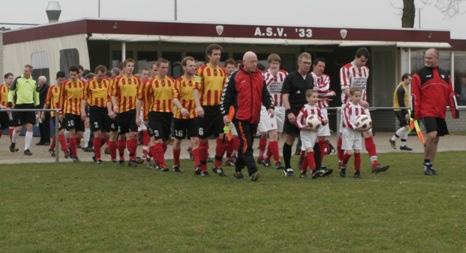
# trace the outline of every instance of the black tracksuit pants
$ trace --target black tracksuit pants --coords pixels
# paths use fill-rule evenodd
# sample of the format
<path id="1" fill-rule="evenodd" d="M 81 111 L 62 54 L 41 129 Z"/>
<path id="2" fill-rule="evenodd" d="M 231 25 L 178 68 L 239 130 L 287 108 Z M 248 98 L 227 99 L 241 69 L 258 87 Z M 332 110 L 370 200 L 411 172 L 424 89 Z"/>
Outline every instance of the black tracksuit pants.
<path id="1" fill-rule="evenodd" d="M 254 136 L 257 130 L 257 124 L 252 124 L 246 121 L 235 120 L 233 122 L 237 131 L 240 140 L 240 144 L 238 152 L 238 158 L 235 164 L 235 171 L 241 171 L 245 167 L 247 167 L 249 175 L 250 176 L 257 171 L 257 166 L 253 154 L 253 146 Z"/>

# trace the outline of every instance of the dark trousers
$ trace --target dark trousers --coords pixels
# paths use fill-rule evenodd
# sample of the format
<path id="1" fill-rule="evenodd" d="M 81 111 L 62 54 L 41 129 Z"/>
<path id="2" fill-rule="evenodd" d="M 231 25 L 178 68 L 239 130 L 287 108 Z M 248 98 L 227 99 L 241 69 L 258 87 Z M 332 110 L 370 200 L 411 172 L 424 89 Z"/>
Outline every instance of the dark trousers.
<path id="1" fill-rule="evenodd" d="M 50 143 L 50 121 L 51 115 L 50 117 L 50 112 L 46 112 L 44 113 L 45 117 L 44 120 L 39 125 L 40 139 L 40 143 Z"/>
<path id="2" fill-rule="evenodd" d="M 257 171 L 257 166 L 253 156 L 253 146 L 254 136 L 257 130 L 257 124 L 251 124 L 245 121 L 234 120 L 234 124 L 237 130 L 240 141 L 240 144 L 238 152 L 238 156 L 237 160 L 235 164 L 235 171 L 241 171 L 245 167 L 247 167 L 249 175 L 250 176 Z"/>

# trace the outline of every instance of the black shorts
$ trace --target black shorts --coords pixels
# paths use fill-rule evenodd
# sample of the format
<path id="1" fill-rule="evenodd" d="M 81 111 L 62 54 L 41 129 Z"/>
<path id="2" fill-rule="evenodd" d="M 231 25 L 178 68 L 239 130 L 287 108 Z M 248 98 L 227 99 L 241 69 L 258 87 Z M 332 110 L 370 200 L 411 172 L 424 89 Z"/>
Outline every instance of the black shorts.
<path id="1" fill-rule="evenodd" d="M 149 128 L 148 126 L 149 135 L 154 137 L 156 140 L 161 139 L 164 141 L 168 141 L 169 140 L 171 131 L 170 131 L 173 115 L 172 113 L 156 112 L 151 111 L 149 114 Z"/>
<path id="2" fill-rule="evenodd" d="M 84 123 L 82 120 L 80 115 L 69 114 L 65 114 L 65 122 L 66 130 L 76 129 L 75 130 L 75 131 L 80 132 L 80 131 L 83 132 L 84 130 Z"/>
<path id="3" fill-rule="evenodd" d="M 5 129 L 9 127 L 11 123 L 9 119 L 9 116 L 7 112 L 0 112 L 0 130 L 1 130 Z"/>
<path id="4" fill-rule="evenodd" d="M 85 113 L 87 117 L 90 117 L 90 108 L 91 107 L 87 106 L 85 108 Z"/>
<path id="5" fill-rule="evenodd" d="M 409 123 L 405 118 L 405 117 L 401 111 L 395 111 L 395 114 L 400 123 L 399 126 L 402 127 L 409 125 Z"/>
<path id="6" fill-rule="evenodd" d="M 137 132 L 138 128 L 135 121 L 136 111 L 135 109 L 121 113 L 119 113 L 117 117 L 118 125 L 118 133 L 121 135 L 125 134 L 129 132 Z"/>
<path id="7" fill-rule="evenodd" d="M 58 121 L 58 129 L 60 130 L 64 129 L 64 125 L 59 119 Z M 52 120 L 55 125 L 56 120 L 55 122 L 55 117 L 51 117 Z"/>
<path id="8" fill-rule="evenodd" d="M 184 139 L 187 137 L 191 138 L 192 137 L 198 137 L 199 135 L 199 123 L 198 118 L 188 119 L 178 119 L 174 118 L 173 120 L 174 124 L 174 137 L 177 139 Z"/>
<path id="9" fill-rule="evenodd" d="M 200 117 L 199 120 L 199 136 L 201 139 L 205 139 L 211 137 L 209 136 L 213 135 L 217 138 L 219 134 L 223 133 L 224 124 L 223 120 L 223 116 L 220 110 L 220 106 L 205 106 L 204 108 L 203 106 L 204 112 L 204 117 Z"/>
<path id="10" fill-rule="evenodd" d="M 110 131 L 113 132 L 117 132 L 118 130 L 118 123 L 117 119 L 111 119 L 110 117 Z"/>
<path id="11" fill-rule="evenodd" d="M 296 125 L 296 124 L 289 122 L 287 114 L 285 112 L 285 117 L 284 132 L 287 134 L 292 135 L 299 136 L 300 132 L 300 130 Z M 291 108 L 292 111 L 296 118 L 298 114 L 300 109 Z"/>
<path id="12" fill-rule="evenodd" d="M 427 117 L 422 119 L 424 125 L 427 133 L 435 131 L 437 131 L 437 136 L 441 136 L 448 135 L 449 133 L 445 119 L 438 118 L 432 117 Z"/>
<path id="13" fill-rule="evenodd" d="M 110 117 L 108 115 L 108 111 L 106 107 L 101 107 L 91 106 L 89 109 L 91 129 L 94 131 L 101 130 L 105 132 L 109 132 L 111 127 Z"/>
<path id="14" fill-rule="evenodd" d="M 15 126 L 21 126 L 25 124 L 35 124 L 36 120 L 35 111 L 23 111 L 19 112 L 13 112 L 13 114 L 14 122 Z M 34 104 L 17 104 L 16 106 L 15 104 L 15 109 L 35 109 Z"/>

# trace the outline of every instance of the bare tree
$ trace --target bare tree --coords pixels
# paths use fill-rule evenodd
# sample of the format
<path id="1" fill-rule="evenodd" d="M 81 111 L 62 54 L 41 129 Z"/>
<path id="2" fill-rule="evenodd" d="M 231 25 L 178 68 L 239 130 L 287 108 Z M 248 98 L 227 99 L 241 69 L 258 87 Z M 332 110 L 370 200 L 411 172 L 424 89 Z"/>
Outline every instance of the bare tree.
<path id="1" fill-rule="evenodd" d="M 415 15 L 415 7 L 414 0 L 403 0 L 403 4 L 402 23 L 402 28 L 412 28 L 414 27 Z"/>
<path id="2" fill-rule="evenodd" d="M 437 9 L 441 12 L 447 17 L 450 18 L 462 12 L 461 9 L 461 4 L 466 1 L 462 0 L 420 0 L 422 3 L 427 5 L 434 4 Z M 403 0 L 402 21 L 402 28 L 413 28 L 414 26 L 415 14 L 416 16 L 415 9 L 415 5 L 414 0 Z"/>

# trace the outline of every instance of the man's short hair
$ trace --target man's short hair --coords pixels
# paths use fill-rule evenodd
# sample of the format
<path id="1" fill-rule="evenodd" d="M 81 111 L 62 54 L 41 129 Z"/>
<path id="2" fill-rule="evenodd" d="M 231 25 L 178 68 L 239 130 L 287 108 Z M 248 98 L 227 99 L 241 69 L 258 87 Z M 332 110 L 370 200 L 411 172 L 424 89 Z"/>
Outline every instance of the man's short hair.
<path id="1" fill-rule="evenodd" d="M 107 72 L 107 68 L 103 65 L 98 65 L 95 69 L 95 73 L 102 72 L 100 73 L 105 73 Z"/>
<path id="2" fill-rule="evenodd" d="M 58 71 L 56 74 L 56 79 L 61 78 L 65 78 L 66 76 L 65 72 L 63 71 Z"/>
<path id="3" fill-rule="evenodd" d="M 369 59 L 370 55 L 370 54 L 369 50 L 365 47 L 362 47 L 358 48 L 358 49 L 355 54 L 356 57 L 359 58 L 363 56 L 367 59 Z"/>
<path id="4" fill-rule="evenodd" d="M 209 45 L 208 45 L 206 49 L 206 53 L 207 55 L 211 55 L 214 49 L 215 50 L 223 50 L 223 47 L 217 44 L 211 44 Z"/>
<path id="5" fill-rule="evenodd" d="M 185 67 L 186 66 L 188 61 L 192 61 L 195 62 L 195 59 L 194 58 L 190 56 L 187 56 L 183 58 L 181 64 L 181 65 Z"/>
<path id="6" fill-rule="evenodd" d="M 410 77 L 413 76 L 409 73 L 404 73 L 401 78 L 401 81 L 405 80 L 405 79 Z"/>
<path id="7" fill-rule="evenodd" d="M 235 66 L 236 68 L 236 61 L 234 59 L 230 58 L 229 57 L 226 61 L 225 59 L 224 65 L 225 67 L 229 64 Z"/>
<path id="8" fill-rule="evenodd" d="M 160 67 L 160 64 L 163 63 L 169 63 L 169 61 L 167 59 L 163 58 L 159 58 L 156 63 L 156 66 L 159 67 Z"/>
<path id="9" fill-rule="evenodd" d="M 349 91 L 350 93 L 350 95 L 354 95 L 355 92 L 361 92 L 361 89 L 357 87 L 351 87 Z"/>
<path id="10" fill-rule="evenodd" d="M 33 66 L 29 64 L 27 64 L 23 67 L 28 68 L 31 70 L 33 70 Z"/>
<path id="11" fill-rule="evenodd" d="M 73 65 L 71 66 L 70 66 L 69 70 L 70 72 L 74 72 L 78 73 L 79 72 L 79 68 L 77 66 Z"/>
<path id="12" fill-rule="evenodd" d="M 134 65 L 135 61 L 135 60 L 131 58 L 127 58 L 124 62 L 124 66 L 126 67 L 128 63 L 133 63 Z"/>
<path id="13" fill-rule="evenodd" d="M 324 58 L 316 58 L 313 62 L 313 66 L 315 66 L 320 62 L 324 62 L 322 63 L 326 64 L 326 62 Z"/>
<path id="14" fill-rule="evenodd" d="M 312 59 L 311 55 L 309 53 L 305 52 L 301 53 L 298 57 L 298 61 L 301 61 L 302 59 L 303 58 Z"/>
<path id="15" fill-rule="evenodd" d="M 275 53 L 273 53 L 269 55 L 267 59 L 267 61 L 269 64 L 273 61 L 279 61 L 277 62 L 281 63 L 281 59 L 279 55 Z"/>
<path id="16" fill-rule="evenodd" d="M 4 75 L 4 79 L 10 78 L 8 77 L 10 76 L 14 76 L 13 73 L 9 72 Z"/>
<path id="17" fill-rule="evenodd" d="M 78 64 L 77 66 L 80 71 L 84 71 L 84 67 L 83 66 Z"/>

